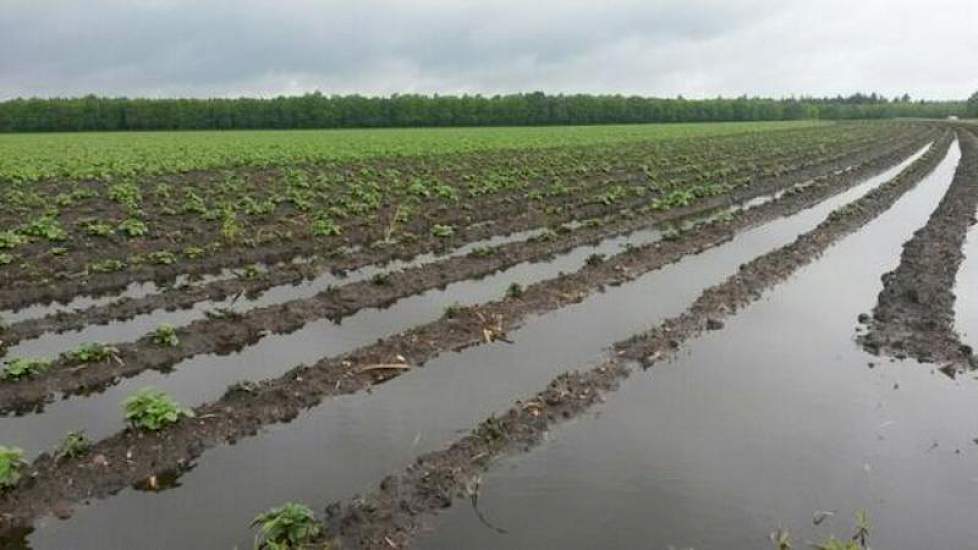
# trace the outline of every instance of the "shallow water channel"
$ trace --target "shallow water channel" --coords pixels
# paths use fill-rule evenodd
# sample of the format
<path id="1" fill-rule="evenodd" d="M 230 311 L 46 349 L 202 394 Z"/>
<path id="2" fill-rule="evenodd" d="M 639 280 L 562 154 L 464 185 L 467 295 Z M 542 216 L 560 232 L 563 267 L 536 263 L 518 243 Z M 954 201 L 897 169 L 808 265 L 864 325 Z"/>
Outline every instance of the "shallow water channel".
<path id="1" fill-rule="evenodd" d="M 978 382 L 971 376 L 950 379 L 915 361 L 890 362 L 864 353 L 854 341 L 857 314 L 871 310 L 881 288 L 880 275 L 898 266 L 901 246 L 934 210 L 951 176 L 939 169 L 936 175 L 859 233 L 848 237 L 794 277 L 727 322 L 726 327 L 689 342 L 676 360 L 634 375 L 594 413 L 555 430 L 548 442 L 530 454 L 502 461 L 483 480 L 480 511 L 508 535 L 494 532 L 480 523 L 470 506 L 460 505 L 440 516 L 417 548 L 769 548 L 768 534 L 781 526 L 793 534 L 796 547 L 830 536 L 850 537 L 859 509 L 869 514 L 872 548 L 978 548 L 978 439 Z M 814 526 L 815 515 L 826 518 Z"/>
<path id="2" fill-rule="evenodd" d="M 813 228 L 836 208 L 854 200 L 893 175 L 891 170 L 801 213 L 743 232 L 733 241 L 645 275 L 632 282 L 593 295 L 578 304 L 528 320 L 523 327 L 509 335 L 515 343 L 486 345 L 444 355 L 370 392 L 328 400 L 287 425 L 272 426 L 259 436 L 206 452 L 196 466 L 176 482 L 180 485 L 156 494 L 132 489 L 82 508 L 67 522 L 48 518 L 39 522 L 29 541 L 36 548 L 145 547 L 147 540 L 161 548 L 248 548 L 252 542 L 246 526 L 257 513 L 285 501 L 307 502 L 318 510 L 331 501 L 372 489 L 383 476 L 406 466 L 420 453 L 441 448 L 490 414 L 539 389 L 560 372 L 601 359 L 607 346 L 684 310 L 705 287 L 719 283 L 751 258 L 792 241 L 799 234 Z M 104 423 L 120 426 L 117 395 L 72 401 L 109 403 L 112 407 L 96 410 L 78 409 L 54 423 L 15 426 L 21 438 L 35 439 L 41 426 L 61 425 L 58 437 L 81 421 L 102 431 Z M 231 368 L 249 369 L 241 374 L 269 375 L 269 369 L 242 364 L 218 366 L 211 360 L 179 369 L 169 378 L 177 382 L 167 389 L 186 402 L 214 396 L 197 391 L 210 372 Z M 955 164 L 956 147 L 933 176 L 907 197 L 912 204 L 938 199 Z M 299 353 L 308 345 L 322 345 L 308 333 L 276 350 L 275 365 L 283 354 Z M 361 340 L 367 343 L 378 336 L 377 327 L 390 324 L 389 311 L 357 329 L 371 335 Z M 478 280 L 444 302 L 480 293 Z M 312 356 L 337 349 L 338 337 L 328 348 L 316 349 Z M 489 297 L 496 297 L 504 287 L 493 285 Z M 423 297 L 411 305 L 412 310 L 424 307 Z M 447 304 L 440 300 L 434 310 L 438 312 Z M 250 357 L 261 364 L 272 358 Z M 56 412 L 56 405 L 38 419 Z M 324 326 L 312 329 L 323 335 Z M 407 314 L 412 325 L 419 320 Z"/>

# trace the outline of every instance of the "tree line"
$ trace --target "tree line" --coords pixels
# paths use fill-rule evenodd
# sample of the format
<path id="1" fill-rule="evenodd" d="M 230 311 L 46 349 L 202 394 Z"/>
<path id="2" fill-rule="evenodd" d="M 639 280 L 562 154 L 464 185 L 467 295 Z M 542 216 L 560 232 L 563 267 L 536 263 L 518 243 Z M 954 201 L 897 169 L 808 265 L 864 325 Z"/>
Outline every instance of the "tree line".
<path id="1" fill-rule="evenodd" d="M 941 117 L 966 114 L 969 108 L 978 109 L 978 93 L 968 101 L 915 101 L 906 96 L 889 99 L 876 94 L 829 98 L 774 99 L 741 97 L 708 99 L 660 98 L 614 95 L 550 95 L 540 92 L 491 96 L 473 95 L 452 96 L 400 94 L 384 97 L 353 95 L 324 95 L 318 92 L 299 96 L 267 98 L 158 99 L 86 96 L 75 98 L 20 98 L 0 102 L 0 132 L 245 129 L 355 128 L 400 127 L 561 125 L 580 124 L 791 120 L 812 119 L 862 119 L 908 117 Z"/>

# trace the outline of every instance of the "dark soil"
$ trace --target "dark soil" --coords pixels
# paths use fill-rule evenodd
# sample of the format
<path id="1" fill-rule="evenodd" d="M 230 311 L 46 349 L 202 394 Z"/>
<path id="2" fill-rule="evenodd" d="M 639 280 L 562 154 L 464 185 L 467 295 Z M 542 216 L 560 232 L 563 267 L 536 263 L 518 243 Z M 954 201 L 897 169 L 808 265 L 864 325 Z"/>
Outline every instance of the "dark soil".
<path id="1" fill-rule="evenodd" d="M 364 308 L 383 307 L 405 297 L 454 282 L 485 276 L 525 261 L 543 258 L 660 221 L 672 220 L 695 213 L 696 208 L 690 207 L 629 219 L 618 219 L 600 227 L 583 227 L 551 240 L 546 239 L 509 243 L 496 247 L 494 255 L 457 257 L 391 273 L 382 286 L 370 280 L 348 284 L 312 297 L 256 309 L 226 318 L 201 319 L 176 331 L 181 343 L 178 348 L 160 348 L 149 334 L 136 342 L 116 345 L 119 351 L 116 359 L 80 368 L 69 360 L 59 359 L 45 373 L 13 383 L 0 384 L 0 413 L 37 411 L 58 393 L 72 395 L 100 391 L 126 377 L 134 376 L 146 370 L 165 370 L 188 358 L 205 353 L 232 353 L 257 342 L 269 334 L 291 333 L 313 320 L 325 318 L 339 320 Z M 735 214 L 732 219 L 713 228 L 717 235 L 725 235 L 800 209 L 859 181 L 864 175 L 896 163 L 920 144 L 915 144 L 881 156 L 845 174 L 824 178 L 802 192 L 784 197 L 774 203 Z M 13 326 L 5 338 L 16 339 L 17 329 Z M 645 246 L 644 251 L 654 253 L 656 249 Z"/>
<path id="2" fill-rule="evenodd" d="M 205 449 L 256 434 L 263 426 L 288 421 L 329 396 L 356 392 L 398 376 L 403 369 L 383 369 L 376 366 L 401 362 L 413 368 L 446 351 L 503 338 L 528 315 L 549 311 L 575 302 L 608 284 L 619 284 L 732 238 L 735 231 L 795 211 L 863 177 L 854 171 L 820 180 L 805 190 L 743 212 L 729 220 L 719 220 L 666 241 L 626 252 L 568 275 L 527 287 L 520 298 L 509 298 L 469 309 L 383 340 L 340 357 L 325 359 L 310 367 L 298 367 L 279 379 L 232 388 L 221 400 L 196 408 L 196 419 L 185 419 L 156 435 L 128 430 L 96 443 L 87 456 L 59 461 L 42 454 L 30 467 L 22 483 L 0 496 L 0 534 L 13 534 L 40 516 L 55 513 L 66 517 L 75 504 L 110 495 L 153 475 L 188 468 Z M 584 409 L 628 370 L 614 364 L 592 374 L 565 376 L 538 398 L 500 420 L 490 419 L 482 431 L 443 452 L 423 457 L 418 468 L 387 481 L 379 492 L 359 500 L 345 511 L 334 510 L 345 539 L 367 546 L 403 541 L 418 527 L 418 514 L 444 506 L 467 483 L 460 473 L 483 467 L 506 449 L 523 448 L 551 423 Z M 951 138 L 947 136 L 898 177 L 859 201 L 860 208 L 846 208 L 795 243 L 752 262 L 724 284 L 707 290 L 688 312 L 644 336 L 621 345 L 621 359 L 658 357 L 705 328 L 708 319 L 719 320 L 759 296 L 761 291 L 810 261 L 843 234 L 854 231 L 887 208 L 934 167 L 946 151 Z"/>
<path id="3" fill-rule="evenodd" d="M 949 135 L 930 152 L 898 177 L 854 203 L 854 207 L 840 209 L 815 229 L 801 236 L 793 243 L 759 257 L 743 266 L 738 273 L 719 285 L 707 289 L 687 311 L 646 333 L 617 344 L 613 358 L 589 371 L 561 374 L 543 391 L 529 399 L 520 401 L 499 417 L 490 417 L 468 435 L 445 449 L 424 455 L 404 471 L 384 478 L 375 492 L 327 507 L 325 515 L 326 534 L 321 542 L 329 542 L 331 547 L 376 549 L 405 548 L 426 525 L 430 515 L 451 506 L 456 498 L 471 499 L 477 494 L 481 475 L 498 459 L 526 451 L 543 441 L 546 434 L 556 426 L 590 409 L 632 372 L 629 365 L 639 362 L 646 368 L 676 352 L 684 343 L 709 329 L 711 322 L 734 315 L 738 310 L 759 299 L 765 291 L 785 280 L 799 269 L 815 260 L 829 247 L 843 237 L 856 231 L 885 211 L 930 172 L 944 156 L 950 143 Z"/>
<path id="4" fill-rule="evenodd" d="M 954 329 L 955 277 L 964 258 L 962 249 L 968 229 L 976 222 L 975 214 L 978 207 L 978 140 L 970 131 L 962 129 L 958 133 L 962 156 L 950 188 L 926 224 L 904 245 L 899 267 L 883 276 L 883 287 L 872 315 L 861 315 L 860 319 L 869 331 L 859 337 L 860 343 L 871 353 L 899 358 L 911 357 L 921 362 L 938 363 L 946 374 L 953 376 L 962 369 L 978 367 L 978 360 L 969 346 L 963 344 Z"/>
<path id="5" fill-rule="evenodd" d="M 6 274 L 0 285 L 0 309 L 18 309 L 35 303 L 66 302 L 79 295 L 103 296 L 119 292 L 133 282 L 148 281 L 167 282 L 182 274 L 201 275 L 258 263 L 272 264 L 321 253 L 330 256 L 330 252 L 346 247 L 369 245 L 382 239 L 383 230 L 395 207 L 389 204 L 377 216 L 346 230 L 343 236 L 324 239 L 281 240 L 275 236 L 287 227 L 263 232 L 270 240 L 253 247 L 232 245 L 203 259 L 171 265 L 147 265 L 116 273 L 85 274 L 85 265 L 99 259 L 116 259 L 129 253 L 147 253 L 172 247 L 174 243 L 165 238 L 139 243 L 138 250 L 126 248 L 126 243 L 103 239 L 78 244 L 80 253 L 61 258 L 49 257 L 47 261 L 64 263 L 56 274 L 49 277 L 27 272 L 21 276 Z M 435 224 L 466 226 L 492 221 L 496 222 L 493 227 L 463 237 L 472 240 L 532 227 L 609 214 L 629 205 L 625 204 L 605 205 L 588 196 L 582 199 L 576 196 L 549 198 L 540 204 L 528 202 L 523 197 L 511 193 L 481 201 L 477 208 L 439 207 L 424 211 L 424 216 L 402 229 L 419 237 L 427 247 L 407 246 L 403 252 L 397 247 L 390 247 L 379 254 L 374 250 L 359 262 L 340 261 L 330 267 L 348 269 L 378 261 L 409 257 L 421 251 L 436 248 L 442 242 L 428 237 L 428 229 Z M 789 172 L 766 178 L 760 174 L 766 168 L 747 164 L 728 175 L 732 180 L 746 175 L 754 181 L 744 188 L 763 188 L 764 179 L 775 183 L 795 173 L 816 174 L 830 165 L 838 169 L 872 157 L 881 149 L 881 143 L 877 143 L 833 156 L 811 151 L 791 159 L 766 159 L 772 162 L 786 163 Z M 641 183 L 647 180 L 645 172 L 633 169 L 584 178 L 596 181 L 595 192 L 611 185 Z M 174 235 L 203 235 L 214 231 L 208 221 L 187 218 L 168 232 Z M 925 126 L 918 126 L 885 142 L 883 147 L 923 139 L 923 135 L 933 131 Z M 111 219 L 119 205 L 103 201 L 102 207 L 89 208 L 75 216 Z M 680 169 L 666 169 L 655 177 L 680 181 L 689 178 Z M 276 218 L 286 220 L 301 213 L 277 213 Z M 201 237 L 199 242 L 210 242 L 210 238 Z"/>

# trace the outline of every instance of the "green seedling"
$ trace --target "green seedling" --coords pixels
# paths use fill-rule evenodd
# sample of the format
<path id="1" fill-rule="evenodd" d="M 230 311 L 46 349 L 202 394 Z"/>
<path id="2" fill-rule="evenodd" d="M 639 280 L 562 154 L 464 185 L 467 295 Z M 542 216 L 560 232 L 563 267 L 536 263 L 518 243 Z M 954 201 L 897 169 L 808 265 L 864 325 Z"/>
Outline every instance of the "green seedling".
<path id="1" fill-rule="evenodd" d="M 191 246 L 183 249 L 183 255 L 190 259 L 198 259 L 204 256 L 205 252 L 203 248 Z"/>
<path id="2" fill-rule="evenodd" d="M 13 231 L 7 230 L 5 231 L 0 231 L 0 249 L 11 249 L 26 243 L 28 239 Z"/>
<path id="3" fill-rule="evenodd" d="M 121 233 L 130 238 L 142 237 L 147 235 L 149 231 L 147 225 L 143 222 L 135 218 L 130 218 L 118 224 L 117 230 Z"/>
<path id="4" fill-rule="evenodd" d="M 132 396 L 128 397 L 123 403 L 125 418 L 133 428 L 154 432 L 162 429 L 177 422 L 183 417 L 194 417 L 193 411 L 182 408 L 169 396 L 163 392 L 152 388 L 144 388 Z"/>
<path id="5" fill-rule="evenodd" d="M 112 358 L 117 358 L 119 353 L 118 349 L 114 347 L 99 343 L 87 343 L 74 350 L 66 353 L 65 357 L 70 361 L 81 364 L 102 362 Z"/>
<path id="6" fill-rule="evenodd" d="M 76 432 L 69 432 L 59 447 L 56 457 L 57 460 L 61 460 L 74 458 L 85 455 L 90 449 L 92 444 L 90 440 L 86 437 L 82 431 Z"/>
<path id="7" fill-rule="evenodd" d="M 38 359 L 16 358 L 6 362 L 2 371 L 0 371 L 0 380 L 18 380 L 38 374 L 50 368 L 51 362 L 44 359 Z"/>
<path id="8" fill-rule="evenodd" d="M 287 503 L 282 506 L 261 514 L 254 519 L 251 525 L 258 528 L 255 541 L 255 547 L 259 549 L 276 550 L 285 550 L 298 549 L 311 542 L 320 533 L 320 528 L 311 509 L 304 505 L 293 503 Z"/>
<path id="9" fill-rule="evenodd" d="M 320 213 L 315 219 L 311 227 L 311 231 L 314 236 L 320 237 L 337 236 L 341 234 L 341 228 L 329 215 Z"/>
<path id="10" fill-rule="evenodd" d="M 435 224 L 431 229 L 431 234 L 435 237 L 445 239 L 452 238 L 455 234 L 455 230 L 453 226 L 447 225 Z"/>
<path id="11" fill-rule="evenodd" d="M 157 328 L 153 335 L 153 342 L 157 345 L 164 347 L 175 347 L 179 346 L 180 342 L 175 329 L 172 325 L 164 324 Z"/>
<path id="12" fill-rule="evenodd" d="M 21 232 L 22 234 L 34 237 L 43 238 L 49 241 L 62 241 L 67 239 L 67 232 L 61 227 L 60 222 L 51 216 L 45 216 L 32 220 Z"/>
<path id="13" fill-rule="evenodd" d="M 14 487 L 18 482 L 22 476 L 21 470 L 27 465 L 23 458 L 23 452 L 20 448 L 12 447 L 0 446 L 0 489 L 8 489 Z"/>
<path id="14" fill-rule="evenodd" d="M 109 273 L 121 271 L 126 268 L 126 263 L 117 259 L 107 259 L 89 263 L 86 270 L 90 273 Z"/>
<path id="15" fill-rule="evenodd" d="M 466 307 L 458 303 L 453 303 L 445 308 L 444 314 L 446 318 L 455 318 L 459 316 L 466 311 Z"/>
<path id="16" fill-rule="evenodd" d="M 469 256 L 477 258 L 485 258 L 493 256 L 496 254 L 497 250 L 493 248 L 484 246 L 480 246 L 473 249 L 469 254 Z"/>
<path id="17" fill-rule="evenodd" d="M 174 265 L 178 260 L 177 256 L 171 252 L 167 251 L 156 251 L 151 253 L 147 254 L 146 258 L 150 263 L 158 265 Z"/>
<path id="18" fill-rule="evenodd" d="M 88 221 L 81 225 L 83 229 L 89 236 L 98 237 L 107 237 L 111 236 L 114 230 L 110 224 L 102 221 Z"/>
<path id="19" fill-rule="evenodd" d="M 522 297 L 524 293 L 524 288 L 518 283 L 514 282 L 507 288 L 506 295 L 508 298 L 518 299 Z"/>

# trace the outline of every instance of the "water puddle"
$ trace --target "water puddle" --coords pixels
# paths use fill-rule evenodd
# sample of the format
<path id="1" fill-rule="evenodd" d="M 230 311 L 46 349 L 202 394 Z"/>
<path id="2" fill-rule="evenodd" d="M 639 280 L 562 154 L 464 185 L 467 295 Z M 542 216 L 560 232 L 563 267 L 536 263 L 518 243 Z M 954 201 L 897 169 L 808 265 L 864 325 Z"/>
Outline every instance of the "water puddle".
<path id="1" fill-rule="evenodd" d="M 42 520 L 30 541 L 38 548 L 69 546 L 75 548 L 132 547 L 150 539 L 164 547 L 246 547 L 252 543 L 246 525 L 259 512 L 285 501 L 306 502 L 319 509 L 328 502 L 368 490 L 387 473 L 406 467 L 419 453 L 440 448 L 493 412 L 507 408 L 513 400 L 539 388 L 569 366 L 582 366 L 603 356 L 606 346 L 684 310 L 704 288 L 722 281 L 742 263 L 793 240 L 799 234 L 813 228 L 834 209 L 856 199 L 894 174 L 886 173 L 800 213 L 744 232 L 731 242 L 587 298 L 582 302 L 530 320 L 510 336 L 516 344 L 497 343 L 445 354 L 389 383 L 374 388 L 372 393 L 333 398 L 287 425 L 270 426 L 262 436 L 208 451 L 195 468 L 183 476 L 180 487 L 158 493 L 125 490 L 117 496 L 80 509 L 71 521 Z M 114 406 L 98 414 L 109 417 L 91 423 L 80 410 L 51 424 L 63 427 L 109 421 L 118 423 L 120 394 L 110 399 Z M 22 439 L 35 437 L 40 425 L 29 428 L 12 421 Z M 930 184 L 911 194 L 918 198 L 940 191 Z M 180 370 L 187 373 L 214 371 L 203 364 Z M 316 339 L 307 335 L 292 344 L 296 349 Z M 288 346 L 276 346 L 276 353 L 303 353 Z M 478 282 L 465 289 L 480 293 Z M 500 287 L 487 294 L 499 295 Z"/>
<path id="2" fill-rule="evenodd" d="M 959 333 L 962 342 L 977 349 L 978 343 L 978 226 L 973 226 L 968 232 L 963 249 L 965 257 L 962 263 L 956 279 L 954 291 L 955 295 L 955 328 Z"/>
<path id="3" fill-rule="evenodd" d="M 90 325 L 80 330 L 61 333 L 48 333 L 36 338 L 24 341 L 8 348 L 7 357 L 52 357 L 88 342 L 121 342 L 135 340 L 163 324 L 181 327 L 206 317 L 207 312 L 226 309 L 241 313 L 256 308 L 279 304 L 293 300 L 310 298 L 334 286 L 366 280 L 376 275 L 428 264 L 442 258 L 463 256 L 480 247 L 490 247 L 529 239 L 545 232 L 547 228 L 538 228 L 489 238 L 466 244 L 448 252 L 419 254 L 410 260 L 394 260 L 385 264 L 370 265 L 339 275 L 326 271 L 314 278 L 291 284 L 275 286 L 253 297 L 230 297 L 224 300 L 198 302 L 188 309 L 166 310 L 160 309 L 125 320 L 113 321 L 103 325 Z M 259 269 L 266 272 L 269 267 L 263 266 Z"/>
<path id="4" fill-rule="evenodd" d="M 231 383 L 244 380 L 258 380 L 279 376 L 296 365 L 312 363 L 323 357 L 338 355 L 372 343 L 378 339 L 439 318 L 453 304 L 472 305 L 500 298 L 512 283 L 527 285 L 580 269 L 591 254 L 612 255 L 621 252 L 626 245 L 637 246 L 657 241 L 660 237 L 659 230 L 649 229 L 605 240 L 594 246 L 584 246 L 548 261 L 523 263 L 484 278 L 459 282 L 400 300 L 388 308 L 366 308 L 336 323 L 328 319 L 312 321 L 293 333 L 267 336 L 256 344 L 230 355 L 202 354 L 178 363 L 170 373 L 148 371 L 113 386 L 103 393 L 60 400 L 45 407 L 44 413 L 3 419 L 4 440 L 36 453 L 57 443 L 63 437 L 66 426 L 84 430 L 95 440 L 124 428 L 118 405 L 125 397 L 146 386 L 153 386 L 167 392 L 185 406 L 193 406 L 219 398 Z"/>
<path id="5" fill-rule="evenodd" d="M 483 479 L 480 511 L 509 534 L 499 534 L 484 527 L 465 503 L 438 517 L 434 531 L 417 543 L 417 548 L 769 548 L 768 534 L 781 526 L 793 534 L 796 546 L 834 534 L 844 538 L 852 533 L 855 511 L 866 510 L 870 519 L 873 548 L 973 548 L 978 534 L 973 512 L 978 504 L 976 382 L 970 376 L 955 381 L 934 372 L 932 365 L 884 361 L 863 352 L 853 340 L 857 314 L 871 309 L 881 288 L 880 276 L 898 265 L 902 244 L 926 221 L 951 181 L 953 166 L 944 165 L 919 188 L 863 230 L 837 244 L 820 259 L 731 320 L 722 331 L 708 333 L 690 343 L 678 359 L 633 376 L 593 414 L 559 428 L 538 451 L 501 462 Z M 833 513 L 816 527 L 812 519 L 818 512 Z"/>
<path id="6" fill-rule="evenodd" d="M 171 283 L 160 285 L 153 281 L 133 282 L 128 285 L 125 290 L 100 296 L 80 295 L 64 303 L 56 301 L 48 304 L 37 304 L 14 310 L 0 310 L 0 318 L 7 324 L 54 315 L 60 313 L 69 313 L 94 307 L 105 306 L 126 298 L 137 299 L 167 291 L 168 289 L 186 286 L 199 286 L 218 281 L 231 279 L 237 277 L 240 270 L 224 269 L 219 273 L 194 276 L 184 274 L 178 275 Z M 261 272 L 267 269 L 259 266 L 257 271 Z"/>
<path id="7" fill-rule="evenodd" d="M 256 308 L 279 304 L 292 300 L 310 298 L 333 286 L 366 280 L 377 275 L 429 264 L 439 259 L 464 256 L 479 248 L 493 247 L 514 242 L 523 241 L 542 235 L 548 229 L 537 228 L 472 242 L 447 252 L 431 252 L 419 255 L 407 261 L 396 260 L 383 265 L 369 265 L 340 276 L 327 272 L 295 285 L 282 285 L 271 288 L 252 298 L 232 297 L 224 300 L 199 302 L 190 308 L 170 311 L 158 310 L 102 325 L 90 325 L 81 330 L 57 334 L 49 333 L 33 339 L 23 341 L 9 348 L 6 357 L 52 357 L 88 342 L 121 342 L 134 340 L 164 324 L 180 327 L 204 318 L 209 311 L 228 309 L 241 313 Z M 662 226 L 667 229 L 683 230 L 738 211 L 762 205 L 784 195 L 786 189 L 759 196 L 740 203 L 692 215 Z M 885 174 L 895 174 L 921 156 L 930 148 L 928 144 Z M 789 188 L 802 188 L 812 183 L 811 179 Z M 581 223 L 564 224 L 568 229 L 576 229 Z M 834 173 L 847 172 L 852 167 Z"/>

